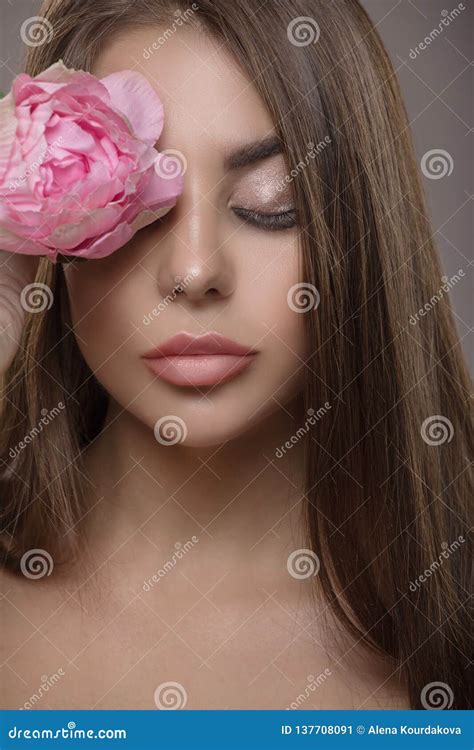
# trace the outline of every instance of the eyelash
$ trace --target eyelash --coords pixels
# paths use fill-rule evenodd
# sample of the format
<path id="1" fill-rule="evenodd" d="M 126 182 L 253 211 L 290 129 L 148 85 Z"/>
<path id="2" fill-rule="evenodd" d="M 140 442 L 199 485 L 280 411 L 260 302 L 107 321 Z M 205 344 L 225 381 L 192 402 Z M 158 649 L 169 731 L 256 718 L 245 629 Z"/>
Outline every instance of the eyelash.
<path id="1" fill-rule="evenodd" d="M 297 224 L 296 211 L 294 209 L 284 212 L 273 214 L 258 213 L 249 209 L 241 208 L 233 208 L 234 213 L 245 222 L 266 230 L 281 230 L 293 228 Z"/>
<path id="2" fill-rule="evenodd" d="M 289 229 L 293 228 L 297 223 L 296 210 L 294 209 L 288 211 L 275 214 L 268 214 L 256 212 L 249 209 L 241 208 L 233 208 L 234 213 L 245 222 L 252 225 L 265 230 L 275 231 Z M 164 217 L 162 217 L 151 224 L 147 226 L 151 228 L 161 225 Z"/>

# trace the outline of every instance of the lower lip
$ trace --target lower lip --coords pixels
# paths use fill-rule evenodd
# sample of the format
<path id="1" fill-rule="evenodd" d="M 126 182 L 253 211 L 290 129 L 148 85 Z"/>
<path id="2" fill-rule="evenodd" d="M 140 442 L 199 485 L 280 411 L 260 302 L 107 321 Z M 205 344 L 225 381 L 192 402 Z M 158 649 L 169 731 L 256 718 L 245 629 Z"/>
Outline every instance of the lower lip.
<path id="1" fill-rule="evenodd" d="M 240 356 L 228 354 L 217 354 L 215 355 L 199 355 L 163 357 L 145 360 L 147 365 L 156 376 L 165 381 L 178 386 L 202 386 L 215 385 L 230 380 L 249 366 L 256 355 L 252 354 Z"/>

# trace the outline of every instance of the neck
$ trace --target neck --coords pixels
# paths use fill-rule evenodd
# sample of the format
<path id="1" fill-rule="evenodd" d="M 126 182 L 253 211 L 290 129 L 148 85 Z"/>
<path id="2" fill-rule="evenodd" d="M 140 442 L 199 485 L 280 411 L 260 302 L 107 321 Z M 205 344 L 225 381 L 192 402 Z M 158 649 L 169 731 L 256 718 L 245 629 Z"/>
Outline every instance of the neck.
<path id="1" fill-rule="evenodd" d="M 90 532 L 97 543 L 113 549 L 119 540 L 135 538 L 138 544 L 145 538 L 163 553 L 196 536 L 223 550 L 245 552 L 245 561 L 251 551 L 264 555 L 269 543 L 279 539 L 282 546 L 299 543 L 302 528 L 301 519 L 303 488 L 303 441 L 299 441 L 284 452 L 277 450 L 288 441 L 301 424 L 301 402 L 296 400 L 268 417 L 253 429 L 225 443 L 210 447 L 190 447 L 183 444 L 163 445 L 157 442 L 151 429 L 114 403 L 110 405 L 105 428 L 86 453 L 86 467 L 95 488 L 92 511 L 89 515 Z"/>

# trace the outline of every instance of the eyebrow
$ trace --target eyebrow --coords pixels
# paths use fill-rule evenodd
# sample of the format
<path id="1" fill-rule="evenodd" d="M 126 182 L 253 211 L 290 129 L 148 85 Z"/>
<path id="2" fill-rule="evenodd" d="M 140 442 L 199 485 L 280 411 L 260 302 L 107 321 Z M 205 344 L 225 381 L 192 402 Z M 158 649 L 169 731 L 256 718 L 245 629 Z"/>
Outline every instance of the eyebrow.
<path id="1" fill-rule="evenodd" d="M 226 170 L 233 170 L 247 166 L 255 162 L 283 152 L 282 145 L 278 137 L 273 135 L 264 139 L 242 146 L 227 156 L 225 160 L 225 166 Z"/>

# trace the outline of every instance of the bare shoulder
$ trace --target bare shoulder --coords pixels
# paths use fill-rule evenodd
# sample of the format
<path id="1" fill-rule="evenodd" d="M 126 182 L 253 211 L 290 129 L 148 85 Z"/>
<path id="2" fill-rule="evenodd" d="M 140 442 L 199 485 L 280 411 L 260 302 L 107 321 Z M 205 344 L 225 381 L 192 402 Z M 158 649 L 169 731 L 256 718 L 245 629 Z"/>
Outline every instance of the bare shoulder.
<path id="1" fill-rule="evenodd" d="M 0 709 L 17 709 L 22 707 L 31 692 L 29 686 L 32 677 L 37 680 L 42 678 L 43 674 L 35 675 L 40 668 L 41 653 L 48 653 L 47 641 L 44 625 L 47 621 L 48 615 L 60 599 L 60 593 L 56 585 L 51 582 L 29 579 L 21 574 L 15 574 L 3 568 L 0 571 L 0 628 L 2 636 L 0 640 Z"/>

